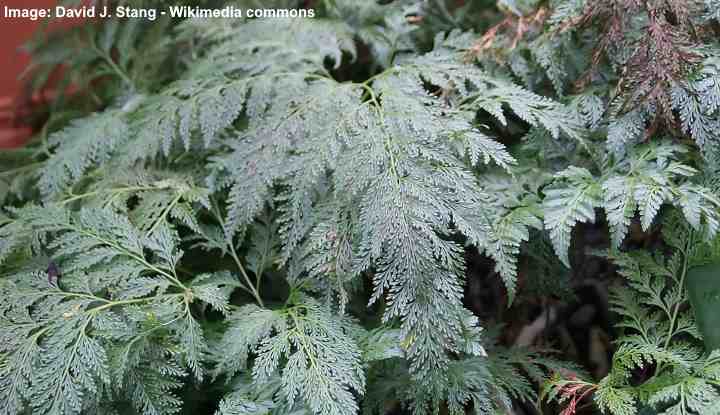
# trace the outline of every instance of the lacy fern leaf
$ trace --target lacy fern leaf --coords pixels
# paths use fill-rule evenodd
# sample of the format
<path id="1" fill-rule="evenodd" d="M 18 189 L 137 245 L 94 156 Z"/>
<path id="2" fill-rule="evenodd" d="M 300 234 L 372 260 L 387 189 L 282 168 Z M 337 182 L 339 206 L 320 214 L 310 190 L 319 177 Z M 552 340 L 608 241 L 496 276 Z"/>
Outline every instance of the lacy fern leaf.
<path id="1" fill-rule="evenodd" d="M 21 149 L 0 153 L 0 412 L 10 414 L 171 414 L 212 411 L 219 415 L 354 415 L 412 411 L 415 415 L 520 412 L 519 405 L 546 397 L 560 399 L 567 415 L 592 396 L 600 410 L 623 415 L 637 414 L 643 405 L 665 413 L 713 413 L 718 394 L 718 353 L 704 354 L 683 287 L 688 267 L 715 261 L 720 220 L 718 129 L 718 53 L 713 37 L 718 8 L 715 2 L 596 0 L 466 2 L 413 0 L 296 2 L 213 1 L 182 0 L 182 6 L 157 4 L 157 20 L 110 17 L 33 40 L 32 87 L 43 89 L 56 65 L 67 64 L 57 92 L 72 83 L 75 93 L 60 93 L 31 119 L 43 128 Z M 619 322 L 612 367 L 591 382 L 579 367 L 556 360 L 578 354 L 546 349 L 567 344 L 546 336 L 516 342 L 541 348 L 508 346 L 531 313 L 547 313 L 546 329 L 563 331 L 574 317 L 563 315 L 588 281 L 601 286 L 616 271 L 623 282 L 609 300 Z M 585 248 L 608 250 L 599 265 L 574 270 Z M 604 301 L 592 305 L 592 339 L 607 322 Z M 243 18 L 184 18 L 179 14 L 241 14 Z M 554 380 L 540 393 L 546 377 Z"/>

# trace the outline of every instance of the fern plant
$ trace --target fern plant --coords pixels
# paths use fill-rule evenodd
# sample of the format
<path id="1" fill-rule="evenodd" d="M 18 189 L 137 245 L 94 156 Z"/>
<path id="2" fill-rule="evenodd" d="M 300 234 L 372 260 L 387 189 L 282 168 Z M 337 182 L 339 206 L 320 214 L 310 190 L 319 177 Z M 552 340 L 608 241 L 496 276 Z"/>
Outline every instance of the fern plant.
<path id="1" fill-rule="evenodd" d="M 568 415 L 591 394 L 600 411 L 634 415 L 644 403 L 666 413 L 717 413 L 720 354 L 703 348 L 684 289 L 686 271 L 718 236 L 720 209 L 717 180 L 715 53 L 708 31 L 717 12 L 712 1 L 690 7 L 681 2 L 598 1 L 349 1 L 299 2 L 278 0 L 261 6 L 280 8 L 315 7 L 317 18 L 243 19 L 108 19 L 33 40 L 32 86 L 41 87 L 57 65 L 66 64 L 64 81 L 78 89 L 48 104 L 44 125 L 27 148 L 0 152 L 0 409 L 7 414 L 172 414 L 176 413 L 349 415 L 393 412 L 505 414 L 523 408 L 552 411 L 540 398 L 557 398 Z M 607 222 L 608 257 L 626 280 L 611 302 L 623 328 L 609 375 L 596 380 L 562 351 L 511 343 L 506 327 L 517 322 L 490 319 L 473 309 L 466 286 L 476 272 L 469 257 L 486 257 L 490 280 L 501 280 L 500 310 L 527 302 L 526 279 L 553 279 L 528 258 L 578 270 L 577 237 L 583 225 Z M 657 231 L 663 229 L 665 249 L 629 250 L 628 237 Z M 189 6 L 258 8 L 254 1 L 186 2 Z M 111 2 L 134 7 L 165 7 L 138 0 Z M 640 66 L 653 65 L 646 80 Z M 652 60 L 668 44 L 671 52 Z"/>
<path id="2" fill-rule="evenodd" d="M 612 368 L 607 376 L 596 383 L 581 379 L 557 379 L 550 385 L 549 396 L 557 396 L 573 405 L 585 392 L 594 391 L 595 400 L 601 409 L 613 414 L 636 414 L 639 402 L 653 408 L 660 414 L 709 414 L 718 412 L 718 351 L 711 349 L 706 353 L 702 345 L 702 334 L 697 329 L 692 311 L 683 307 L 688 301 L 686 288 L 689 269 L 708 260 L 709 250 L 699 242 L 699 235 L 676 214 L 668 217 L 664 226 L 664 238 L 673 251 L 669 258 L 641 251 L 627 253 L 609 252 L 609 256 L 619 267 L 620 274 L 627 279 L 628 285 L 617 287 L 611 300 L 613 310 L 622 316 L 618 326 L 625 333 L 617 339 L 618 347 L 613 357 Z"/>

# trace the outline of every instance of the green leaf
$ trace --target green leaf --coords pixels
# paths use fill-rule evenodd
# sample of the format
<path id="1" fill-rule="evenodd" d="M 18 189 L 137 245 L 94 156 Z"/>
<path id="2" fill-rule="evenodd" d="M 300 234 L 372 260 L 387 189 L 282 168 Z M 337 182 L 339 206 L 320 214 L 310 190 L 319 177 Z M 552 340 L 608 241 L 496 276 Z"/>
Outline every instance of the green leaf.
<path id="1" fill-rule="evenodd" d="M 717 316 L 720 311 L 720 263 L 715 263 L 689 269 L 687 274 L 686 285 L 698 327 L 703 337 L 707 351 L 720 349 L 720 327 L 717 323 Z"/>

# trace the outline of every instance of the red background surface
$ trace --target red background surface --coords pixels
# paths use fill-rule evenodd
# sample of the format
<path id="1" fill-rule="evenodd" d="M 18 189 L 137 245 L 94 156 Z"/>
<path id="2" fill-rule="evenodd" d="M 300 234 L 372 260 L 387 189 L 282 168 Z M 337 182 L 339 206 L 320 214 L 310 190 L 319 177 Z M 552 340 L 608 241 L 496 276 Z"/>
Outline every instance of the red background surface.
<path id="1" fill-rule="evenodd" d="M 17 96 L 21 91 L 21 86 L 18 81 L 18 77 L 30 61 L 27 54 L 21 53 L 18 49 L 25 41 L 29 40 L 34 32 L 41 24 L 40 20 L 33 21 L 29 19 L 5 18 L 1 8 L 8 7 L 41 8 L 53 8 L 57 0 L 0 0 L 0 97 Z"/>
<path id="2" fill-rule="evenodd" d="M 32 132 L 28 128 L 18 125 L 16 114 L 18 113 L 23 89 L 19 77 L 30 62 L 30 57 L 25 53 L 19 50 L 22 44 L 31 38 L 33 34 L 43 23 L 39 20 L 33 21 L 29 19 L 13 18 L 4 18 L 4 6 L 19 8 L 52 8 L 57 4 L 57 0 L 0 0 L 0 148 L 6 148 L 22 144 Z M 62 21 L 54 22 L 52 26 L 72 25 L 78 22 L 74 19 L 63 19 Z"/>

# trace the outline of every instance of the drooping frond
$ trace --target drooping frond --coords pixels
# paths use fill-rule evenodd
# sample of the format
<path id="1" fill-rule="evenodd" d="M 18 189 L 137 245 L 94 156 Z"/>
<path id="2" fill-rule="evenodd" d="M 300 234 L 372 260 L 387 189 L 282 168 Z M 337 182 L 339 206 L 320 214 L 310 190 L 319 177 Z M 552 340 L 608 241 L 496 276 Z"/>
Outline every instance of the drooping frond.
<path id="1" fill-rule="evenodd" d="M 581 168 L 571 167 L 557 175 L 557 180 L 568 184 L 563 187 L 556 187 L 544 190 L 546 196 L 543 203 L 545 215 L 545 227 L 550 231 L 550 235 L 556 253 L 565 265 L 569 266 L 568 250 L 570 243 L 572 230 L 577 222 L 594 222 L 595 218 L 594 209 L 600 205 L 600 197 L 601 189 L 596 180 L 588 170 Z"/>
<path id="2" fill-rule="evenodd" d="M 570 234 L 575 222 L 593 222 L 595 218 L 594 209 L 602 207 L 605 211 L 610 227 L 613 247 L 618 248 L 627 234 L 632 219 L 639 213 L 642 229 L 648 231 L 663 204 L 671 204 L 680 209 L 689 223 L 698 231 L 704 230 L 711 239 L 718 231 L 720 201 L 710 189 L 692 182 L 690 178 L 696 175 L 698 171 L 678 160 L 687 149 L 680 146 L 665 143 L 659 145 L 641 146 L 608 168 L 603 177 L 595 177 L 588 170 L 572 167 L 559 174 L 555 186 L 545 190 L 545 221 L 557 253 L 567 266 L 567 249 L 570 243 Z"/>
<path id="3" fill-rule="evenodd" d="M 360 351 L 354 340 L 346 334 L 343 326 L 326 310 L 314 301 L 307 299 L 300 303 L 275 311 L 248 306 L 238 310 L 229 321 L 230 326 L 224 335 L 218 349 L 216 373 L 232 376 L 239 371 L 244 372 L 248 365 L 250 351 L 256 354 L 252 368 L 254 383 L 271 388 L 279 380 L 279 392 L 286 401 L 292 405 L 297 401 L 302 402 L 313 413 L 322 415 L 341 414 L 354 414 L 359 407 L 354 395 L 364 393 L 365 376 L 360 361 Z M 232 394 L 221 406 L 221 413 L 238 413 L 252 403 Z"/>

